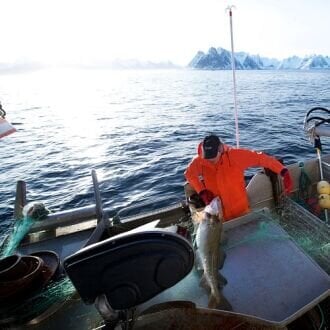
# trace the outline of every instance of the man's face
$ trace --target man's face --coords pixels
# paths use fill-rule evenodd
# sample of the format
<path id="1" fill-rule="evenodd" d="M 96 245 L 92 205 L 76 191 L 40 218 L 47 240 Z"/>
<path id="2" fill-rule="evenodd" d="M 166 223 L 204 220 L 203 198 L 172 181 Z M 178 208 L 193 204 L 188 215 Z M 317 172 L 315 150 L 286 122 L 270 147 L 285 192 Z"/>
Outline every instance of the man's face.
<path id="1" fill-rule="evenodd" d="M 213 158 L 209 159 L 206 159 L 210 162 L 214 164 L 218 162 L 223 152 L 223 146 L 224 145 L 220 144 L 218 150 L 217 156 Z"/>

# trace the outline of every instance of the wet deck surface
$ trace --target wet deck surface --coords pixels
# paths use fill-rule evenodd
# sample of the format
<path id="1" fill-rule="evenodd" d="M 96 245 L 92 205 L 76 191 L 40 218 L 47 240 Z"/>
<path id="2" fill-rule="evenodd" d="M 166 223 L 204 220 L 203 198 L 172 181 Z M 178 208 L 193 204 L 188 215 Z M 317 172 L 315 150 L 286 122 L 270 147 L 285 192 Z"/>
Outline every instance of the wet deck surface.
<path id="1" fill-rule="evenodd" d="M 249 215 L 249 219 L 235 220 L 226 231 L 227 241 L 225 247 L 227 257 L 221 273 L 227 278 L 228 283 L 222 291 L 232 305 L 234 312 L 246 314 L 277 323 L 282 326 L 289 323 L 318 303 L 320 297 L 329 294 L 330 284 L 329 276 L 289 238 L 284 230 L 261 213 Z M 45 323 L 41 323 L 34 328 L 43 329 L 47 324 L 47 329 L 57 329 L 60 325 L 74 329 L 89 329 L 97 326 L 101 320 L 94 306 L 85 306 L 77 297 L 68 303 Z M 139 307 L 139 310 L 143 310 L 151 305 L 172 300 L 191 300 L 199 307 L 207 307 L 208 295 L 206 291 L 199 286 L 200 275 L 194 268 L 190 274 L 176 285 Z M 88 239 L 90 232 L 86 231 L 75 235 L 63 236 L 59 239 L 48 240 L 37 244 L 32 244 L 27 248 L 22 249 L 22 253 L 31 253 L 38 250 L 52 250 L 57 252 L 62 259 L 80 249 Z"/>
<path id="2" fill-rule="evenodd" d="M 91 230 L 81 231 L 81 232 L 49 239 L 39 242 L 30 244 L 20 248 L 20 253 L 28 254 L 32 253 L 36 251 L 45 250 L 51 250 L 55 252 L 59 255 L 61 260 L 64 260 L 67 256 L 72 254 L 82 248 L 87 241 L 90 236 L 92 232 Z"/>
<path id="3" fill-rule="evenodd" d="M 270 222 L 261 213 L 254 215 L 250 222 L 243 224 L 237 223 L 236 227 L 227 230 L 228 241 L 225 246 L 227 257 L 221 273 L 227 278 L 228 284 L 223 288 L 223 293 L 232 305 L 235 312 L 251 315 L 283 325 L 289 323 L 297 317 L 295 313 L 301 313 L 317 304 L 319 298 L 329 295 L 330 283 L 329 276 L 289 238 L 286 232 L 274 222 Z M 148 303 L 149 306 L 160 301 L 175 300 L 190 300 L 195 302 L 197 306 L 207 307 L 208 295 L 199 285 L 199 276 L 194 269 L 188 276 L 174 287 L 168 290 Z"/>

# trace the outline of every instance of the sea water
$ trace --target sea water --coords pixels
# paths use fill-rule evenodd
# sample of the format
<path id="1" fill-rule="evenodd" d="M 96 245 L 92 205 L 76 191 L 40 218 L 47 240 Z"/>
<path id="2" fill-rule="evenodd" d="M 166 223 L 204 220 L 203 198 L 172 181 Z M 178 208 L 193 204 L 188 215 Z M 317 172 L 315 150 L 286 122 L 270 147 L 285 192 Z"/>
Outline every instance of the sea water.
<path id="1" fill-rule="evenodd" d="M 231 145 L 236 145 L 232 77 L 231 71 L 157 70 L 122 71 L 102 70 L 65 70 L 61 69 L 15 74 L 0 75 L 0 100 L 7 113 L 7 119 L 16 126 L 17 132 L 0 140 L 0 233 L 10 226 L 13 216 L 16 182 L 24 179 L 27 183 L 27 201 L 43 201 L 50 210 L 57 211 L 94 204 L 91 170 L 97 170 L 104 207 L 111 210 L 111 216 L 123 209 L 144 203 L 162 206 L 180 201 L 183 197 L 184 170 L 196 152 L 197 145 L 207 133 L 216 133 Z M 286 165 L 315 156 L 315 150 L 303 132 L 303 120 L 307 111 L 314 106 L 330 107 L 330 71 L 237 71 L 237 88 L 240 146 L 259 150 L 282 159 Z M 323 138 L 324 152 L 329 148 L 330 140 Z"/>

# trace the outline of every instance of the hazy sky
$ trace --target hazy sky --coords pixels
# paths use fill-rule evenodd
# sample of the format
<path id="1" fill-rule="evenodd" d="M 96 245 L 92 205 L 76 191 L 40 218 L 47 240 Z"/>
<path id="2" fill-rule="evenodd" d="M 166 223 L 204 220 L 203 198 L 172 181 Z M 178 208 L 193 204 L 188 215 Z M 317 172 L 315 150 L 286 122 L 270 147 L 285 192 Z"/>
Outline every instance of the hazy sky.
<path id="1" fill-rule="evenodd" d="M 319 54 L 330 55 L 329 35 L 330 31 L 330 0 L 235 0 L 231 2 L 226 0 L 46 0 L 0 0 L 0 41 L 1 45 L 0 62 L 13 62 L 17 60 L 31 60 L 52 63 L 84 63 L 106 61 L 116 58 L 149 60 L 157 62 L 169 60 L 177 64 L 186 65 L 198 50 L 206 51 L 212 46 L 230 49 L 229 17 L 225 10 L 228 5 L 235 5 L 233 15 L 235 50 L 272 57 L 282 58 L 292 55 Z"/>

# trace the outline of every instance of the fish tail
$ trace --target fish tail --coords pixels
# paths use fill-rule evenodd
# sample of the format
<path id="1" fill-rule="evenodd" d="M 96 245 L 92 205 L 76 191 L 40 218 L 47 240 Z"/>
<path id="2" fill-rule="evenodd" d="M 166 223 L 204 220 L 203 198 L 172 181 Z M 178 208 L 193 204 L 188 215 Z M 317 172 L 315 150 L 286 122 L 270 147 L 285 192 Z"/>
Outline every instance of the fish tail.
<path id="1" fill-rule="evenodd" d="M 211 294 L 209 298 L 208 304 L 208 308 L 215 309 L 219 303 L 219 302 L 217 298 L 214 294 Z"/>
<path id="2" fill-rule="evenodd" d="M 211 294 L 209 298 L 208 304 L 208 308 L 215 309 L 225 310 L 230 311 L 233 309 L 231 304 L 229 302 L 224 296 L 223 294 L 218 295 L 212 294 Z"/>
<path id="3" fill-rule="evenodd" d="M 230 303 L 225 297 L 225 296 L 221 294 L 220 301 L 218 305 L 217 306 L 218 309 L 230 311 L 233 309 L 231 304 Z"/>

